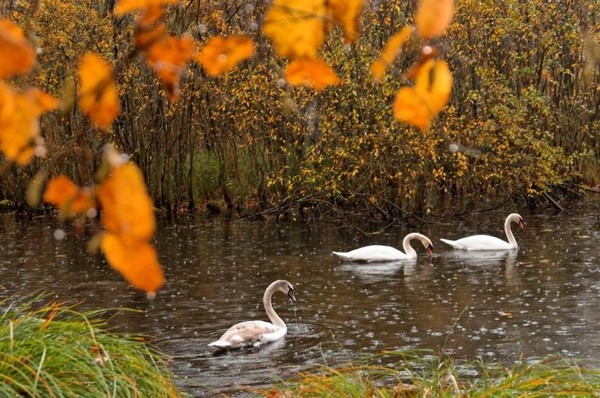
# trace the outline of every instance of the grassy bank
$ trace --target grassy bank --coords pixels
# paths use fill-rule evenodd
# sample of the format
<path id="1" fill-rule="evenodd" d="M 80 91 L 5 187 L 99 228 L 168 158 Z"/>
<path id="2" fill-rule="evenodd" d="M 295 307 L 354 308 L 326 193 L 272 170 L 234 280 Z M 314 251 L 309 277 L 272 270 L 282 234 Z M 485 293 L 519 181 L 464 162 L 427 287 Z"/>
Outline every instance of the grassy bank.
<path id="1" fill-rule="evenodd" d="M 0 332 L 0 396 L 5 397 L 176 397 L 182 396 L 175 388 L 170 371 L 166 368 L 165 357 L 145 344 L 141 339 L 130 336 L 114 334 L 106 330 L 105 311 L 80 312 L 60 304 L 43 304 L 40 298 L 19 304 L 6 300 L 1 301 Z"/>
<path id="2" fill-rule="evenodd" d="M 600 371 L 584 367 L 577 362 L 558 357 L 551 357 L 534 361 L 522 361 L 509 368 L 477 362 L 467 363 L 459 363 L 451 359 L 441 359 L 435 356 L 399 353 L 391 353 L 377 359 L 375 363 L 365 364 L 336 369 L 327 368 L 317 372 L 303 374 L 296 380 L 281 383 L 278 387 L 260 393 L 267 397 L 445 397 L 600 397 Z"/>

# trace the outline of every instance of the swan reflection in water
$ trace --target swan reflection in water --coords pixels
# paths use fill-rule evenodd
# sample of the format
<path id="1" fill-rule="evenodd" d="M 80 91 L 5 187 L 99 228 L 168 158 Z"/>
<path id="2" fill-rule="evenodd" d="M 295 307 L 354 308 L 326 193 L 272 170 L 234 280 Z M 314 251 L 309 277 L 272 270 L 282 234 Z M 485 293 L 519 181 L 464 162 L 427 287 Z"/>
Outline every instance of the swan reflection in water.
<path id="1" fill-rule="evenodd" d="M 455 251 L 443 253 L 448 262 L 455 262 L 467 266 L 493 266 L 504 265 L 507 267 L 516 265 L 517 255 L 517 250 L 505 251 L 469 251 L 455 250 Z"/>
<path id="2" fill-rule="evenodd" d="M 387 280 L 394 277 L 415 277 L 420 275 L 426 269 L 428 274 L 434 268 L 430 260 L 426 264 L 418 265 L 416 259 L 411 260 L 373 263 L 364 263 L 348 262 L 340 264 L 336 269 L 336 271 L 351 273 L 362 280 L 370 282 L 379 282 Z"/>

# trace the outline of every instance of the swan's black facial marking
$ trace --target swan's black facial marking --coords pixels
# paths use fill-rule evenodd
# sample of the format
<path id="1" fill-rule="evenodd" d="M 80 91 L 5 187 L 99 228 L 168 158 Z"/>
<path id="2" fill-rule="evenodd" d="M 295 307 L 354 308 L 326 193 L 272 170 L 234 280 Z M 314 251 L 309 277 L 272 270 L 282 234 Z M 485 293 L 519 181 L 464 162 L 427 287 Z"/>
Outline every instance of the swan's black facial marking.
<path id="1" fill-rule="evenodd" d="M 288 290 L 287 294 L 290 299 L 294 302 L 296 302 L 296 300 L 293 287 L 288 285 Z"/>

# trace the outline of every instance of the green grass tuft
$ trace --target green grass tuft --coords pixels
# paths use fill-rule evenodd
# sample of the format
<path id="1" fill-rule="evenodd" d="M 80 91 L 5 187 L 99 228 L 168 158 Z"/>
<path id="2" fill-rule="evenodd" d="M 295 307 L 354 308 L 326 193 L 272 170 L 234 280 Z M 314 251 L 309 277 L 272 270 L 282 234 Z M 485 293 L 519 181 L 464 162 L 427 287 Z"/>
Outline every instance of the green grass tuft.
<path id="1" fill-rule="evenodd" d="M 468 397 L 472 398 L 499 397 L 600 397 L 600 370 L 583 367 L 577 362 L 554 356 L 531 362 L 522 361 L 508 368 L 495 364 L 485 364 L 481 362 L 458 363 L 450 358 L 442 359 L 437 356 L 414 352 L 389 352 L 368 361 L 371 363 L 349 366 L 337 369 L 325 368 L 314 372 L 301 374 L 296 380 L 283 382 L 275 388 L 259 392 L 264 396 L 272 398 L 287 397 L 382 397 L 432 397 L 441 398 Z"/>
<path id="2" fill-rule="evenodd" d="M 183 396 L 175 388 L 171 374 L 166 365 L 164 356 L 144 343 L 142 339 L 131 336 L 115 334 L 106 330 L 106 310 L 82 312 L 58 303 L 42 304 L 43 298 L 39 297 L 18 305 L 7 300 L 0 301 L 0 397 L 7 397 L 137 397 L 178 397 Z"/>

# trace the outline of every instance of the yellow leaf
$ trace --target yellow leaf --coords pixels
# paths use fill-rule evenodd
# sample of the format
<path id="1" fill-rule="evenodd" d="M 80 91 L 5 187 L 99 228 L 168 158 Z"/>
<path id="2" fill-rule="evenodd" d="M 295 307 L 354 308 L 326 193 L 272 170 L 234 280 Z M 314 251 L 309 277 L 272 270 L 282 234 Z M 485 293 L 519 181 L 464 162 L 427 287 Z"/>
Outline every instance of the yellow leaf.
<path id="1" fill-rule="evenodd" d="M 274 43 L 277 52 L 281 57 L 298 58 L 308 58 L 315 59 L 324 39 L 324 27 L 325 5 L 323 0 L 274 0 L 265 17 L 263 25 L 263 31 Z"/>
<path id="2" fill-rule="evenodd" d="M 58 106 L 58 101 L 51 96 L 35 88 L 30 88 L 22 93 L 16 92 L 9 86 L 0 81 L 0 149 L 9 161 L 14 161 L 21 165 L 27 164 L 36 153 L 38 149 L 43 149 L 43 140 L 39 135 L 39 115 Z M 44 152 L 39 151 L 38 155 Z"/>
<path id="3" fill-rule="evenodd" d="M 447 64 L 443 61 L 438 61 L 430 59 L 417 71 L 415 87 L 402 87 L 397 94 L 394 106 L 394 116 L 398 119 L 418 127 L 423 130 L 429 129 L 432 120 L 446 105 L 449 99 L 452 86 L 452 77 Z"/>
<path id="4" fill-rule="evenodd" d="M 130 245 L 121 240 L 119 236 L 109 233 L 105 233 L 101 239 L 101 248 L 105 255 L 110 265 L 116 270 L 135 288 L 151 293 L 156 292 L 164 283 L 164 277 L 157 255 L 155 248 L 147 242 L 136 242 Z"/>
<path id="5" fill-rule="evenodd" d="M 389 38 L 379 58 L 372 64 L 371 69 L 372 74 L 376 80 L 381 80 L 383 77 L 387 69 L 393 62 L 396 57 L 400 54 L 402 46 L 410 37 L 413 30 L 412 26 L 407 26 Z"/>
<path id="6" fill-rule="evenodd" d="M 116 85 L 113 76 L 112 66 L 98 55 L 93 53 L 86 53 L 82 58 L 79 66 L 80 88 L 80 94 L 79 103 L 82 110 L 90 119 L 95 125 L 101 128 L 109 128 L 120 111 L 119 99 Z"/>
<path id="7" fill-rule="evenodd" d="M 431 38 L 440 36 L 444 34 L 453 17 L 454 9 L 454 0 L 421 0 L 416 13 L 415 20 L 416 26 L 419 33 L 423 38 L 427 40 Z"/>
<path id="8" fill-rule="evenodd" d="M 101 220 L 106 229 L 111 233 L 118 236 L 127 244 L 131 245 L 135 242 L 142 241 L 148 241 L 153 235 L 155 228 L 155 217 L 153 211 L 152 202 L 147 192 L 142 174 L 137 166 L 131 162 L 114 168 L 111 175 L 104 180 L 97 189 L 96 193 L 103 210 Z"/>
<path id="9" fill-rule="evenodd" d="M 341 81 L 335 72 L 328 64 L 321 60 L 315 59 L 299 59 L 289 63 L 284 72 L 284 76 L 287 82 L 292 85 L 307 85 L 317 90 L 321 90 L 330 85 L 338 85 Z"/>
<path id="10" fill-rule="evenodd" d="M 153 6 L 162 6 L 181 3 L 181 0 L 119 0 L 114 9 L 114 15 L 121 16 L 132 11 L 143 10 Z"/>
<path id="11" fill-rule="evenodd" d="M 64 217 L 70 217 L 85 212 L 89 209 L 95 207 L 90 189 L 84 189 L 80 188 L 75 184 L 65 175 L 60 175 L 49 180 L 47 187 L 43 196 L 44 201 L 58 207 Z"/>
<path id="12" fill-rule="evenodd" d="M 33 46 L 27 41 L 21 28 L 6 20 L 0 18 L 0 79 L 4 79 L 12 75 L 19 74 L 23 75 L 30 71 L 35 61 L 35 52 Z"/>
<path id="13" fill-rule="evenodd" d="M 429 107 L 435 115 L 441 111 L 446 105 L 450 97 L 453 81 L 452 75 L 446 62 L 442 60 L 437 60 L 431 59 L 422 66 L 418 72 L 415 81 L 415 89 L 426 98 Z"/>
<path id="14" fill-rule="evenodd" d="M 359 26 L 359 18 L 364 5 L 364 0 L 331 0 L 326 2 L 329 14 L 331 15 L 332 19 L 342 26 L 344 30 L 344 37 L 346 42 L 350 43 L 354 41 L 358 34 Z"/>
<path id="15" fill-rule="evenodd" d="M 206 45 L 196 58 L 210 76 L 216 76 L 220 74 L 228 72 L 234 68 L 240 62 L 254 55 L 254 47 L 252 42 L 249 38 L 242 36 L 234 36 L 227 38 L 217 36 L 210 39 Z"/>

